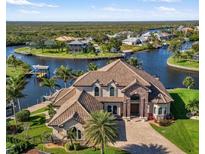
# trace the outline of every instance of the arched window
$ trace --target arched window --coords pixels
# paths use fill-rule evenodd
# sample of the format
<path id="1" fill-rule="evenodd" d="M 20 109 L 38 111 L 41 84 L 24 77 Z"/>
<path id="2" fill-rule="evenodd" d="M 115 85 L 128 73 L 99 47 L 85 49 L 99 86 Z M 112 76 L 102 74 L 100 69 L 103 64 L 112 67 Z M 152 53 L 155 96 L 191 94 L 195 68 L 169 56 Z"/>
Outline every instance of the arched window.
<path id="1" fill-rule="evenodd" d="M 161 115 L 162 113 L 162 108 L 161 106 L 158 110 L 158 114 Z"/>
<path id="2" fill-rule="evenodd" d="M 117 114 L 117 106 L 115 104 L 113 107 L 113 114 Z"/>
<path id="3" fill-rule="evenodd" d="M 112 112 L 112 107 L 113 106 L 109 105 L 107 107 L 107 112 Z"/>
<path id="4" fill-rule="evenodd" d="M 99 96 L 99 87 L 95 87 L 94 90 L 94 96 Z"/>
<path id="5" fill-rule="evenodd" d="M 78 130 L 78 139 L 81 139 L 81 132 L 82 131 Z"/>
<path id="6" fill-rule="evenodd" d="M 140 100 L 140 96 L 137 94 L 133 94 L 135 95 L 132 95 L 130 99 L 133 101 L 139 101 Z"/>
<path id="7" fill-rule="evenodd" d="M 114 87 L 110 87 L 110 96 L 115 96 L 115 88 Z"/>

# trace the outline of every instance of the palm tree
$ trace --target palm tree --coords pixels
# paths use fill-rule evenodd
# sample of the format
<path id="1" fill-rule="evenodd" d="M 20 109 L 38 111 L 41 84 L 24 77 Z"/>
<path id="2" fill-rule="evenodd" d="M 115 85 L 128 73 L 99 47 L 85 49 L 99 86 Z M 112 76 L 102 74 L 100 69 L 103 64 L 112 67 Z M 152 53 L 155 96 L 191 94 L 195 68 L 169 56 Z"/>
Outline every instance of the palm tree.
<path id="1" fill-rule="evenodd" d="M 131 65 L 135 67 L 139 67 L 140 64 L 138 59 L 135 57 L 132 57 L 126 61 Z"/>
<path id="2" fill-rule="evenodd" d="M 69 129 L 68 129 L 66 133 L 67 135 L 66 136 L 68 140 L 70 140 L 72 146 L 73 144 L 73 140 L 76 140 L 76 133 L 74 129 L 74 127 Z"/>
<path id="3" fill-rule="evenodd" d="M 93 63 L 89 63 L 88 66 L 88 71 L 94 71 L 98 69 L 97 65 Z"/>
<path id="4" fill-rule="evenodd" d="M 195 85 L 195 81 L 194 80 L 191 76 L 187 76 L 183 81 L 183 85 L 189 89 L 193 87 Z"/>
<path id="5" fill-rule="evenodd" d="M 110 113 L 102 111 L 99 111 L 91 113 L 91 117 L 87 122 L 85 125 L 85 137 L 87 141 L 92 143 L 95 145 L 101 145 L 101 154 L 104 154 L 104 148 L 105 146 L 108 142 L 115 143 L 116 140 L 118 136 L 117 131 L 117 127 L 116 118 Z"/>
<path id="6" fill-rule="evenodd" d="M 12 103 L 15 103 L 17 99 L 18 106 L 19 108 L 19 112 L 21 110 L 20 101 L 19 99 L 25 96 L 26 95 L 22 94 L 22 91 L 25 87 L 27 83 L 27 81 L 25 79 L 24 75 L 17 75 L 19 76 L 15 76 L 11 77 L 8 79 L 6 84 L 8 85 L 6 86 L 7 92 L 7 100 L 10 100 L 14 102 Z"/>
<path id="7" fill-rule="evenodd" d="M 55 78 L 49 78 L 51 79 L 46 78 L 42 78 L 41 85 L 43 87 L 48 87 L 51 95 L 54 91 L 56 87 L 59 87 L 60 89 L 60 85 L 57 84 Z"/>
<path id="8" fill-rule="evenodd" d="M 68 67 L 66 67 L 62 65 L 58 68 L 57 67 L 56 73 L 56 77 L 63 80 L 64 81 L 64 85 L 66 89 L 66 85 L 67 81 L 75 77 L 73 76 L 72 72 L 72 69 Z"/>

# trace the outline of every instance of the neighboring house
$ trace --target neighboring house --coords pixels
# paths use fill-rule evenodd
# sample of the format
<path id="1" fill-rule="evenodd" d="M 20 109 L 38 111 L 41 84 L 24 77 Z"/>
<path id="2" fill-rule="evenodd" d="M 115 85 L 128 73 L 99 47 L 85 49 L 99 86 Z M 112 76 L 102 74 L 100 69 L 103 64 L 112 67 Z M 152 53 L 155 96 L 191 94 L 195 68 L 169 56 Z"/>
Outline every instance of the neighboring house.
<path id="1" fill-rule="evenodd" d="M 131 45 L 135 45 L 140 44 L 142 43 L 140 39 L 135 37 L 132 37 L 128 38 L 122 41 L 123 44 Z"/>
<path id="2" fill-rule="evenodd" d="M 68 42 L 72 41 L 76 39 L 75 37 L 67 36 L 61 36 L 55 39 L 55 40 L 64 42 Z"/>
<path id="3" fill-rule="evenodd" d="M 51 99 L 52 104 L 57 108 L 56 113 L 47 125 L 53 128 L 53 132 L 58 138 L 63 139 L 68 129 L 74 127 L 76 134 L 77 139 L 84 139 L 83 133 L 84 129 L 83 126 L 88 118 L 90 117 L 90 113 L 96 111 L 100 110 L 104 110 L 110 112 L 114 115 L 119 118 L 129 119 L 133 117 L 138 117 L 144 119 L 159 118 L 163 118 L 170 113 L 170 104 L 173 100 L 163 85 L 159 80 L 142 70 L 136 68 L 128 64 L 124 61 L 120 60 L 117 60 L 113 62 L 96 71 L 91 71 L 86 73 L 78 78 L 70 88 L 62 89 L 54 94 Z"/>
<path id="4" fill-rule="evenodd" d="M 156 36 L 158 40 L 162 41 L 163 40 L 168 40 L 172 38 L 174 36 L 170 34 L 165 32 L 161 32 L 159 33 L 154 33 L 154 36 Z"/>
<path id="5" fill-rule="evenodd" d="M 69 51 L 74 52 L 79 52 L 87 50 L 88 44 L 86 41 L 74 40 L 76 41 L 72 41 L 68 43 L 67 43 L 69 50 Z"/>

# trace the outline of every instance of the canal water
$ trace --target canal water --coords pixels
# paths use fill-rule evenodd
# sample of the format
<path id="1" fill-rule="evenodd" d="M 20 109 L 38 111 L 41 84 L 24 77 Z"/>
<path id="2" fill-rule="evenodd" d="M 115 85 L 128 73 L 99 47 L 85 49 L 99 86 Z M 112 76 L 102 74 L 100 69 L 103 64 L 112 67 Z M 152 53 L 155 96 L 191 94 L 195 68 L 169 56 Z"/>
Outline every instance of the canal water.
<path id="1" fill-rule="evenodd" d="M 176 88 L 183 87 L 182 83 L 183 79 L 187 76 L 191 76 L 195 79 L 196 85 L 195 83 L 195 88 L 198 89 L 199 85 L 199 74 L 195 72 L 184 71 L 171 68 L 167 66 L 167 59 L 172 53 L 167 50 L 167 48 L 159 48 L 161 49 L 156 49 L 152 51 L 146 52 L 147 51 L 139 52 L 131 55 L 129 56 L 136 57 L 142 62 L 142 65 L 143 69 L 152 75 L 159 77 L 161 82 L 165 85 L 166 88 Z M 38 65 L 36 64 L 44 65 L 48 65 L 50 68 L 51 77 L 56 68 L 62 65 L 64 65 L 68 66 L 74 70 L 83 70 L 83 71 L 87 70 L 87 67 L 90 62 L 94 63 L 99 67 L 101 67 L 107 64 L 108 60 L 77 60 L 63 59 L 47 58 L 43 57 L 27 56 L 23 55 L 14 53 L 14 51 L 15 47 L 7 47 L 7 51 L 6 55 L 9 56 L 10 54 L 14 54 L 17 58 L 31 65 Z M 48 89 L 44 87 L 40 87 L 38 82 L 36 81 L 35 77 L 32 77 L 28 79 L 28 83 L 25 88 L 23 92 L 26 96 L 20 100 L 21 102 L 21 107 L 24 108 L 31 106 L 42 101 L 42 96 L 50 94 Z M 187 45 L 187 43 L 181 48 L 185 48 L 190 47 L 189 42 Z M 60 84 L 63 88 L 64 86 L 63 82 L 59 80 L 57 84 Z M 71 86 L 71 82 L 67 84 Z"/>

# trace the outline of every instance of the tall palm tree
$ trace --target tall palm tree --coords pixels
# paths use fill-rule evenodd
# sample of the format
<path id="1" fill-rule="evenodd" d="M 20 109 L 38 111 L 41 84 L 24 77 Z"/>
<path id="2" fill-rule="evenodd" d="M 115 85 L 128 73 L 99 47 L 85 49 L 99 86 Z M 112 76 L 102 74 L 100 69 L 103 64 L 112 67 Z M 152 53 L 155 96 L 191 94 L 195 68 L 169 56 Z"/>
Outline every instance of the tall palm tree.
<path id="1" fill-rule="evenodd" d="M 101 154 L 104 154 L 104 148 L 107 143 L 112 142 L 110 143 L 115 143 L 116 140 L 118 136 L 117 131 L 117 127 L 116 118 L 110 113 L 102 111 L 99 111 L 91 113 L 91 117 L 87 122 L 85 125 L 85 137 L 87 141 L 92 143 L 95 145 L 101 145 Z"/>
<path id="2" fill-rule="evenodd" d="M 9 99 L 13 101 L 15 103 L 17 101 L 19 109 L 20 110 L 21 110 L 20 101 L 19 99 L 25 96 L 22 92 L 25 87 L 27 83 L 27 81 L 25 79 L 24 75 L 17 75 L 19 76 L 15 76 L 11 77 L 8 79 L 6 84 L 8 85 L 6 86 L 7 92 L 7 98 L 8 96 L 7 100 L 9 100 Z"/>
<path id="3" fill-rule="evenodd" d="M 60 85 L 57 84 L 55 78 L 49 78 L 51 79 L 46 78 L 42 78 L 41 85 L 43 87 L 48 87 L 51 95 L 54 91 L 55 89 L 55 88 L 59 87 L 60 89 Z"/>
<path id="4" fill-rule="evenodd" d="M 66 84 L 68 80 L 75 78 L 74 77 L 72 73 L 72 69 L 68 67 L 66 67 L 62 65 L 58 68 L 57 67 L 56 73 L 56 77 L 63 80 L 64 81 L 64 85 L 66 89 Z"/>

